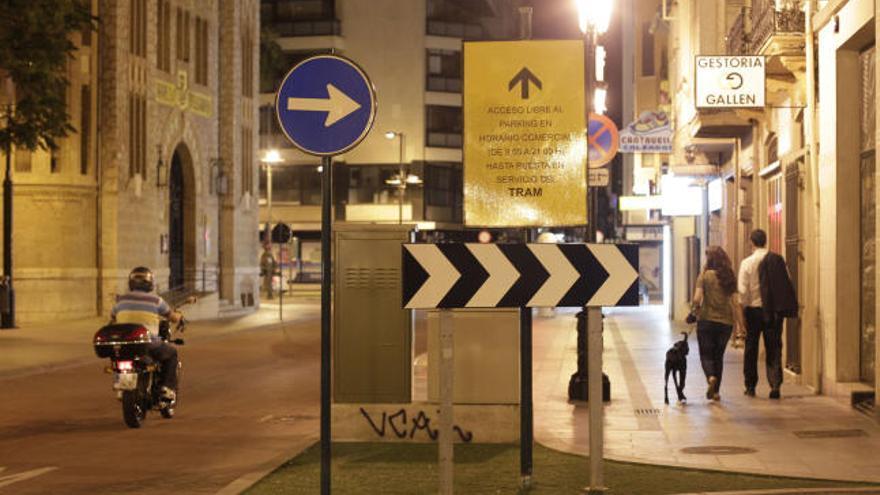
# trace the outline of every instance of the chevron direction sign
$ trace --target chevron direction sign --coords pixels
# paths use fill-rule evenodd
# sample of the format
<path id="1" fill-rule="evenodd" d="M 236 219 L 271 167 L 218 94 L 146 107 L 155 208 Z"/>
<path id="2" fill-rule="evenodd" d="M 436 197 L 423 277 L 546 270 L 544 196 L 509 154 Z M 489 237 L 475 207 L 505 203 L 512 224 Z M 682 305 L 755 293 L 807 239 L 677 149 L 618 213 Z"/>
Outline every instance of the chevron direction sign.
<path id="1" fill-rule="evenodd" d="M 439 244 L 403 244 L 403 307 L 409 309 L 452 308 L 635 306 L 638 302 L 638 246 L 633 244 L 510 244 L 443 243 Z"/>

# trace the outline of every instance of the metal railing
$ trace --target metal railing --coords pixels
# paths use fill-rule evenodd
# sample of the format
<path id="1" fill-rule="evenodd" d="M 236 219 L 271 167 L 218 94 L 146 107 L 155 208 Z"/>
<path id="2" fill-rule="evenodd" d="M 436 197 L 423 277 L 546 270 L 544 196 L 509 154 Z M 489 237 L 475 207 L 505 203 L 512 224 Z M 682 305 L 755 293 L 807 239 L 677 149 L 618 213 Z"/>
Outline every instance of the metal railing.
<path id="1" fill-rule="evenodd" d="M 429 75 L 427 79 L 427 90 L 431 91 L 443 92 L 462 93 L 462 79 L 459 77 L 449 77 L 434 75 Z"/>
<path id="2" fill-rule="evenodd" d="M 483 29 L 481 25 L 461 22 L 456 22 L 428 19 L 426 31 L 428 35 L 451 37 L 460 38 L 470 40 L 483 38 Z"/>
<path id="3" fill-rule="evenodd" d="M 328 36 L 332 35 L 337 36 L 341 35 L 341 24 L 339 20 L 335 19 L 322 19 L 318 20 L 310 20 L 283 22 L 277 22 L 272 27 L 279 37 L 317 36 Z"/>
<path id="4" fill-rule="evenodd" d="M 777 11 L 772 3 L 767 3 L 765 9 L 752 11 L 752 30 L 750 34 L 751 40 L 750 46 L 753 53 L 760 49 L 772 36 L 779 34 L 803 34 L 805 27 L 805 13 L 799 8 L 798 1 L 783 9 Z"/>
<path id="5" fill-rule="evenodd" d="M 747 13 L 746 8 L 743 8 L 731 27 L 727 37 L 727 55 L 744 55 L 748 53 L 749 49 L 749 39 L 745 24 Z"/>

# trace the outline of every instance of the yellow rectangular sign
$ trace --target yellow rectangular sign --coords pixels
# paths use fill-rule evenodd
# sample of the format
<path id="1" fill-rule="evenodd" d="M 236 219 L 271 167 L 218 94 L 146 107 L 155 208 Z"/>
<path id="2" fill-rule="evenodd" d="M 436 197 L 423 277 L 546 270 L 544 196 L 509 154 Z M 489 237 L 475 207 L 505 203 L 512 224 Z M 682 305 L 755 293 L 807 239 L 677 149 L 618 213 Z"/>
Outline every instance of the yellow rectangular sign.
<path id="1" fill-rule="evenodd" d="M 548 40 L 541 41 L 465 42 L 464 47 L 464 219 L 467 226 L 506 227 L 583 225 L 587 222 L 585 156 L 584 50 L 582 41 Z"/>

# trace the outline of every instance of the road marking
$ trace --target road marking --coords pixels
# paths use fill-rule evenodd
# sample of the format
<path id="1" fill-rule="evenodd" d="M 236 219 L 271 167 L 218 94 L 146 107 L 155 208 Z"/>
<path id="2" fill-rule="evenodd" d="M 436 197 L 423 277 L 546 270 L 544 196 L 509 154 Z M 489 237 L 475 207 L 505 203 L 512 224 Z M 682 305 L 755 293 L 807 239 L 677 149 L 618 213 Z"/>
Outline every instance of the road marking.
<path id="1" fill-rule="evenodd" d="M 59 467 L 44 467 L 16 474 L 4 476 L 0 477 L 0 488 L 10 485 L 14 483 L 34 478 L 55 470 Z M 6 467 L 0 467 L 0 472 L 4 471 Z"/>

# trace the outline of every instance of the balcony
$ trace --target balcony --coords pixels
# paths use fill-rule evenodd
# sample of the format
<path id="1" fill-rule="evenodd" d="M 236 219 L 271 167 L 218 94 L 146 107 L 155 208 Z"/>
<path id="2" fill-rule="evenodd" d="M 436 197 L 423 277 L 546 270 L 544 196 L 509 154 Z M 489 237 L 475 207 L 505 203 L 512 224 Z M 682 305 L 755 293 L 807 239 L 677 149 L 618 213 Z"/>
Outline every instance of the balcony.
<path id="1" fill-rule="evenodd" d="M 480 24 L 448 21 L 433 19 L 427 19 L 426 34 L 436 36 L 458 38 L 465 40 L 475 40 L 483 38 L 484 33 L 483 28 Z"/>
<path id="2" fill-rule="evenodd" d="M 748 34 L 745 29 L 745 23 L 747 15 L 747 11 L 744 7 L 733 24 L 727 37 L 727 55 L 748 55 L 750 50 Z"/>
<path id="3" fill-rule="evenodd" d="M 341 36 L 341 24 L 339 20 L 335 19 L 319 19 L 317 20 L 309 20 L 278 22 L 272 23 L 272 30 L 280 37 L 330 36 Z"/>
<path id="4" fill-rule="evenodd" d="M 797 4 L 788 8 L 777 10 L 772 3 L 766 3 L 761 10 L 753 10 L 752 23 L 752 30 L 750 34 L 752 53 L 759 55 L 774 56 L 803 56 L 804 48 L 805 14 Z"/>

